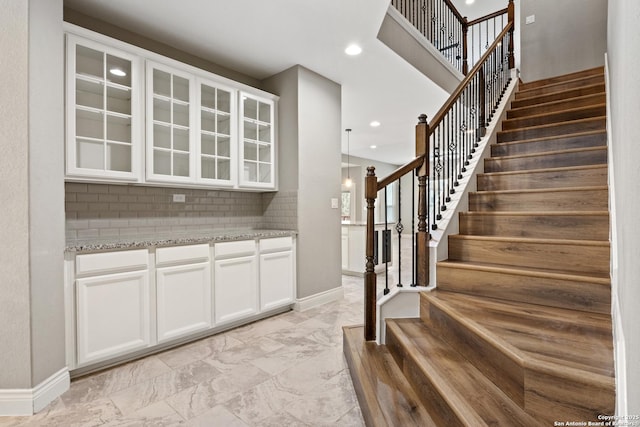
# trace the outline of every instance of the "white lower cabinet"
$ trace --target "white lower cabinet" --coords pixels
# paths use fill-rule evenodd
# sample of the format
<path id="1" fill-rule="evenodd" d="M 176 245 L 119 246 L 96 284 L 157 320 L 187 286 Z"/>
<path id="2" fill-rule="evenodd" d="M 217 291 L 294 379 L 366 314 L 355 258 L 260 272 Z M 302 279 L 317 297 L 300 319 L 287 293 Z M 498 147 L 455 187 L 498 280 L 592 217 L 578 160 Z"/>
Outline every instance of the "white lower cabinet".
<path id="1" fill-rule="evenodd" d="M 295 299 L 295 239 L 291 237 L 277 237 L 251 240 L 157 248 L 154 255 L 147 249 L 137 249 L 85 254 L 68 257 L 65 266 L 67 272 L 67 307 L 67 327 L 71 337 L 67 340 L 69 365 L 71 369 L 87 367 L 148 348 L 197 335 L 221 325 L 253 319 L 257 316 L 292 304 Z"/>
<path id="2" fill-rule="evenodd" d="M 260 310 L 268 310 L 292 303 L 294 299 L 295 291 L 295 269 L 293 243 L 291 237 L 277 238 L 260 240 Z"/>
<path id="3" fill-rule="evenodd" d="M 258 283 L 256 251 L 256 241 L 240 241 L 236 242 L 220 243 L 214 246 L 215 257 L 214 278 L 214 305 L 215 319 L 216 323 L 225 323 L 236 320 L 258 313 Z"/>
<path id="4" fill-rule="evenodd" d="M 82 365 L 120 355 L 147 347 L 150 341 L 149 291 L 148 270 L 143 270 L 77 279 L 77 350 L 78 364 Z"/>

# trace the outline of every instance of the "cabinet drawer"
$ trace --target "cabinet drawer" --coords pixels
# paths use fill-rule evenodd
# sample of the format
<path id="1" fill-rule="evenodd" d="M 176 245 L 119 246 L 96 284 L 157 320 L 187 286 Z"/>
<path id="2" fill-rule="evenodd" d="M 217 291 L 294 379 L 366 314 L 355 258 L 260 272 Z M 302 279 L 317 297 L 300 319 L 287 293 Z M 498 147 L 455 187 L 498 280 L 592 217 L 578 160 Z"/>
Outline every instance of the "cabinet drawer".
<path id="1" fill-rule="evenodd" d="M 227 242 L 219 243 L 215 244 L 214 249 L 215 259 L 233 257 L 254 255 L 256 252 L 256 242 L 253 240 L 242 240 L 244 241 Z"/>
<path id="2" fill-rule="evenodd" d="M 292 237 L 288 236 L 286 237 L 272 238 L 264 239 L 260 240 L 259 244 L 261 253 L 266 252 L 272 252 L 282 250 L 286 250 L 291 249 L 293 245 L 293 241 Z"/>
<path id="3" fill-rule="evenodd" d="M 199 244 L 197 245 L 193 245 L 170 247 L 158 248 L 156 251 L 156 265 L 163 265 L 179 263 L 193 263 L 207 261 L 209 260 L 209 244 Z"/>
<path id="4" fill-rule="evenodd" d="M 82 254 L 76 256 L 76 275 L 86 275 L 91 274 L 95 275 L 123 271 L 128 271 L 148 268 L 148 250 L 144 249 L 138 250 L 130 250 L 104 253 Z"/>

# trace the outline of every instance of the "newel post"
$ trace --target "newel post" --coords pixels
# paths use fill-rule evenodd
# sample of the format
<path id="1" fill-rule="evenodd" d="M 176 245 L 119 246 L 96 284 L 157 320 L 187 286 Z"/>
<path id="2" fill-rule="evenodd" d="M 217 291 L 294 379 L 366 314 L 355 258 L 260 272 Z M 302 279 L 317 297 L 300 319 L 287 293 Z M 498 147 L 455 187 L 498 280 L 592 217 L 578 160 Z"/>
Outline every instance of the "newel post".
<path id="1" fill-rule="evenodd" d="M 509 0 L 508 9 L 508 22 L 513 24 L 512 25 L 509 31 L 508 50 L 508 55 L 509 69 L 515 68 L 514 45 L 514 32 L 516 23 L 515 20 L 515 7 L 514 0 Z"/>
<path id="2" fill-rule="evenodd" d="M 462 71 L 465 76 L 468 74 L 468 20 L 465 16 L 462 23 L 462 27 L 463 59 L 463 67 Z"/>
<path id="3" fill-rule="evenodd" d="M 429 127 L 426 114 L 421 114 L 416 129 L 416 157 L 423 156 L 423 163 L 416 169 L 416 173 L 418 180 L 418 205 L 417 209 L 418 223 L 418 230 L 416 234 L 416 281 L 418 286 L 428 286 L 429 280 L 429 236 L 427 218 L 427 182 L 429 174 L 429 157 L 428 153 Z"/>
<path id="4" fill-rule="evenodd" d="M 364 332 L 366 341 L 372 341 L 376 339 L 376 274 L 374 270 L 374 258 L 375 208 L 375 201 L 377 197 L 377 179 L 375 175 L 375 167 L 369 166 L 367 169 L 367 174 L 365 178 L 366 220 L 366 267 L 364 275 L 364 301 L 365 307 Z"/>

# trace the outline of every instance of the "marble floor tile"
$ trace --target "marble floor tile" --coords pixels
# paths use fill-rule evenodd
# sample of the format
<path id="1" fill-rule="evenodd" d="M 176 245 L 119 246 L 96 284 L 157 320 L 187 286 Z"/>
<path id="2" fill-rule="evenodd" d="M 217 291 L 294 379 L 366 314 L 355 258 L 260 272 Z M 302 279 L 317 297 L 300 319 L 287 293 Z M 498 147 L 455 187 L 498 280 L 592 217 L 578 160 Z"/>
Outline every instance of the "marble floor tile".
<path id="1" fill-rule="evenodd" d="M 343 276 L 344 298 L 303 312 L 290 311 L 157 354 L 72 381 L 70 390 L 33 417 L 0 417 L 0 427 L 31 426 L 58 427 L 140 426 L 239 427 L 314 427 L 331 426 L 360 427 L 364 424 L 342 352 L 342 326 L 363 323 L 363 289 L 362 278 Z"/>

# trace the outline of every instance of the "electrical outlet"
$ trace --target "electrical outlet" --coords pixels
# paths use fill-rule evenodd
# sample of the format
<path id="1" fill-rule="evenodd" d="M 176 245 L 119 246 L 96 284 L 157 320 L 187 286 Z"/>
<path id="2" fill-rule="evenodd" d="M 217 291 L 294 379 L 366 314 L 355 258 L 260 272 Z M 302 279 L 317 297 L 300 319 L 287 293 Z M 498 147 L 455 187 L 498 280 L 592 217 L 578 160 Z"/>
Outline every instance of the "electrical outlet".
<path id="1" fill-rule="evenodd" d="M 185 195 L 183 194 L 173 194 L 173 202 L 176 203 L 185 203 Z"/>
<path id="2" fill-rule="evenodd" d="M 332 198 L 331 201 L 331 208 L 333 209 L 337 209 L 339 208 L 338 199 L 336 198 Z"/>
<path id="3" fill-rule="evenodd" d="M 530 15 L 525 18 L 525 24 L 531 24 L 535 22 L 535 15 Z"/>

